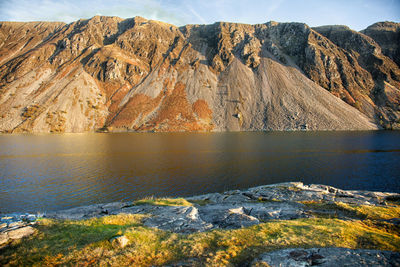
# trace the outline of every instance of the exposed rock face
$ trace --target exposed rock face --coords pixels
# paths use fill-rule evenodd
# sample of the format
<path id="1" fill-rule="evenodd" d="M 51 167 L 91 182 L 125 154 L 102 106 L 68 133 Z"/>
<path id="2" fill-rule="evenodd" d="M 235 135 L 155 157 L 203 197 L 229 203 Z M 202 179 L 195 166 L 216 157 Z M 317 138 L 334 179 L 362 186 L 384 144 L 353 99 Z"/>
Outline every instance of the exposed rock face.
<path id="1" fill-rule="evenodd" d="M 333 79 L 328 77 L 329 84 L 320 84 L 325 88 L 343 95 L 349 94 L 342 98 L 347 102 L 354 105 L 365 114 L 376 119 L 377 122 L 386 127 L 391 127 L 387 123 L 397 126 L 396 122 L 399 122 L 399 105 L 400 71 L 397 64 L 384 54 L 379 44 L 364 34 L 354 31 L 345 26 L 326 26 L 314 28 L 314 30 L 325 36 L 337 46 L 345 50 L 345 54 L 347 58 L 343 58 L 341 62 L 336 61 L 337 73 L 340 78 L 340 82 L 332 84 Z M 389 51 L 386 44 L 386 50 L 393 60 L 396 60 L 396 55 Z M 343 65 L 343 61 L 349 63 Z"/>
<path id="2" fill-rule="evenodd" d="M 271 220 L 288 220 L 313 217 L 313 214 L 323 212 L 313 210 L 313 208 L 298 202 L 307 201 L 330 203 L 340 202 L 359 205 L 385 205 L 387 199 L 400 198 L 400 194 L 363 191 L 347 191 L 324 185 L 304 185 L 298 182 L 293 182 L 255 187 L 245 190 L 238 190 L 221 193 L 215 193 L 191 197 L 186 199 L 195 203 L 204 203 L 203 205 L 185 206 L 169 206 L 135 205 L 131 202 L 125 203 L 118 202 L 114 203 L 93 205 L 46 213 L 47 218 L 76 220 L 123 213 L 132 214 L 145 214 L 150 216 L 144 219 L 144 225 L 179 233 L 185 233 L 202 232 L 217 228 L 228 229 L 234 229 L 258 224 Z M 347 214 L 332 209 L 324 211 L 324 214 L 344 219 L 350 219 Z"/>
<path id="3" fill-rule="evenodd" d="M 0 219 L 0 249 L 6 245 L 11 240 L 15 240 L 23 238 L 33 234 L 36 230 L 32 226 L 36 224 L 37 216 L 32 214 L 13 214 L 6 216 L 2 216 Z"/>
<path id="4" fill-rule="evenodd" d="M 400 65 L 400 24 L 392 22 L 384 21 L 386 22 L 379 22 L 372 25 L 360 32 L 372 38 L 376 42 L 378 43 L 382 50 L 382 53 L 392 59 L 398 65 Z"/>
<path id="5" fill-rule="evenodd" d="M 101 129 L 105 131 L 205 131 L 276 130 L 347 130 L 376 129 L 380 127 L 395 127 L 400 117 L 399 105 L 400 95 L 400 69 L 388 41 L 375 41 L 365 35 L 343 27 L 323 27 L 313 29 L 302 23 L 280 23 L 272 22 L 256 25 L 217 23 L 210 25 L 189 25 L 179 28 L 172 25 L 139 17 L 124 20 L 116 17 L 97 17 L 87 20 L 80 20 L 71 24 L 55 23 L 22 23 L 0 22 L 0 132 L 81 132 Z"/>
<path id="6" fill-rule="evenodd" d="M 396 252 L 358 249 L 336 248 L 312 248 L 310 249 L 287 249 L 275 251 L 261 255 L 260 257 L 253 262 L 251 266 L 276 266 L 289 267 L 322 266 L 382 266 L 400 266 L 400 253 Z"/>

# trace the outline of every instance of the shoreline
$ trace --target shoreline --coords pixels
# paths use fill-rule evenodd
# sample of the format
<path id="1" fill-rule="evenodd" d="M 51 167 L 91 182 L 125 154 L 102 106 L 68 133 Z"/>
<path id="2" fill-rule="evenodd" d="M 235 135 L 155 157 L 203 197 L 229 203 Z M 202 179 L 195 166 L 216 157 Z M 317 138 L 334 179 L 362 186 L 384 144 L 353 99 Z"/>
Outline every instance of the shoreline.
<path id="1" fill-rule="evenodd" d="M 301 129 L 279 130 L 251 130 L 231 131 L 233 130 L 225 131 L 220 131 L 216 130 L 208 131 L 136 131 L 132 130 L 120 131 L 99 131 L 99 130 L 80 132 L 18 132 L 14 133 L 12 132 L 0 131 L 0 135 L 52 135 L 75 134 L 113 134 L 136 133 L 141 133 L 139 134 L 148 133 L 154 134 L 165 133 L 189 133 L 187 134 L 196 133 L 202 134 L 217 133 L 276 133 L 299 132 L 361 132 L 370 132 L 393 131 L 400 131 L 400 128 L 389 129 L 385 128 L 379 129 L 328 129 L 306 130 Z"/>
<path id="2" fill-rule="evenodd" d="M 143 266 L 173 264 L 167 266 L 202 266 L 209 260 L 213 259 L 215 264 L 229 265 L 229 261 L 221 261 L 214 252 L 194 257 L 188 257 L 191 253 L 182 252 L 185 246 L 197 247 L 201 241 L 195 238 L 239 238 L 240 251 L 253 243 L 256 252 L 252 252 L 243 259 L 234 255 L 226 256 L 238 265 L 262 262 L 274 265 L 278 262 L 309 262 L 315 255 L 319 255 L 314 263 L 318 263 L 319 259 L 328 264 L 358 263 L 361 259 L 372 264 L 383 259 L 387 262 L 400 263 L 400 237 L 397 233 L 400 229 L 400 194 L 395 193 L 354 190 L 343 190 L 330 186 L 315 184 L 306 185 L 300 182 L 290 182 L 259 186 L 241 190 L 233 190 L 222 193 L 213 193 L 183 198 L 149 198 L 136 201 L 96 204 L 38 214 L 2 214 L 0 228 L 0 250 L 14 255 L 13 251 L 19 248 L 24 249 L 25 243 L 35 247 L 39 244 L 58 241 L 60 234 L 73 246 L 84 236 L 89 235 L 85 240 L 87 253 L 91 254 L 94 240 L 102 240 L 101 247 L 113 253 L 117 251 L 134 250 L 139 254 L 152 243 L 151 238 L 145 248 L 136 246 L 151 236 L 155 238 L 168 238 L 170 245 L 177 243 L 174 239 L 182 240 L 182 248 L 163 260 L 157 256 L 150 256 L 149 264 L 136 263 Z M 238 246 L 230 243 L 220 253 L 224 253 Z M 63 256 L 66 264 L 71 260 L 68 253 Z M 269 244 L 264 248 L 258 248 L 258 242 Z M 53 253 L 65 253 L 59 248 L 55 248 Z M 204 243 L 205 250 L 215 250 Z M 269 232 L 276 228 L 278 236 Z M 279 238 L 280 233 L 286 235 L 284 239 Z M 255 237 L 247 241 L 247 235 Z M 344 253 L 351 258 L 340 257 Z M 46 252 L 50 248 L 43 248 L 42 253 Z M 263 233 L 264 237 L 256 237 Z M 4 262 L 0 255 L 0 263 Z M 99 262 L 105 260 L 100 257 Z"/>
<path id="3" fill-rule="evenodd" d="M 184 197 L 179 196 L 175 197 L 161 197 L 155 199 L 161 199 L 165 198 L 172 199 L 179 199 L 196 200 L 207 199 L 210 197 L 215 197 L 219 195 L 239 194 L 246 193 L 246 191 L 253 191 L 262 188 L 266 189 L 271 188 L 271 189 L 281 187 L 295 188 L 311 190 L 315 190 L 323 192 L 325 190 L 344 193 L 341 195 L 353 198 L 354 193 L 361 196 L 370 196 L 370 200 L 372 200 L 374 204 L 379 204 L 379 199 L 381 198 L 394 197 L 400 201 L 400 193 L 385 191 L 387 192 L 364 190 L 350 190 L 340 189 L 332 186 L 320 184 L 305 184 L 302 182 L 281 182 L 283 183 L 278 183 L 263 185 L 242 189 L 235 189 L 222 192 L 223 193 L 216 192 Z M 0 216 L 17 215 L 23 215 L 27 216 L 32 215 L 37 215 L 37 217 L 46 217 L 46 214 L 53 214 L 66 212 L 75 210 L 76 209 L 85 209 L 87 208 L 117 205 L 124 206 L 129 205 L 133 205 L 133 203 L 142 201 L 142 199 L 131 201 L 117 201 L 84 205 L 62 209 L 48 211 L 22 212 L 17 211 L 13 212 L 0 212 Z M 292 201 L 294 200 L 282 199 L 278 201 Z M 367 200 L 364 204 L 371 205 Z M 150 197 L 146 197 L 143 199 L 148 199 Z M 319 199 L 325 201 L 328 199 Z M 334 201 L 333 199 L 329 199 L 329 201 Z M 299 201 L 307 201 L 306 199 Z M 344 200 L 347 202 L 344 198 L 340 200 Z M 352 201 L 348 202 L 352 204 Z"/>

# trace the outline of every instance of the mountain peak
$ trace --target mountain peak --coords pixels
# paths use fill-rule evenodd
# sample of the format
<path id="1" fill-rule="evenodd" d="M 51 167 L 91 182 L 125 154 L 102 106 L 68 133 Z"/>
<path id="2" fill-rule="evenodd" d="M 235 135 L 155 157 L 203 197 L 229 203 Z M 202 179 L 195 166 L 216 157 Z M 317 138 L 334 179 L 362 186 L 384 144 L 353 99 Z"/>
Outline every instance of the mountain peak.
<path id="1" fill-rule="evenodd" d="M 381 38 L 377 30 L 363 34 L 353 31 L 345 26 L 327 26 L 312 28 L 303 23 L 286 23 L 270 22 L 255 25 L 221 22 L 210 25 L 187 25 L 179 28 L 170 24 L 138 17 L 123 19 L 116 17 L 97 16 L 66 25 L 61 23 L 2 23 L 0 29 L 0 132 L 81 132 L 101 129 L 112 131 L 216 131 L 293 130 L 337 130 L 374 129 L 382 127 L 397 127 L 400 117 L 399 104 L 400 72 L 396 57 L 396 45 L 389 39 Z"/>

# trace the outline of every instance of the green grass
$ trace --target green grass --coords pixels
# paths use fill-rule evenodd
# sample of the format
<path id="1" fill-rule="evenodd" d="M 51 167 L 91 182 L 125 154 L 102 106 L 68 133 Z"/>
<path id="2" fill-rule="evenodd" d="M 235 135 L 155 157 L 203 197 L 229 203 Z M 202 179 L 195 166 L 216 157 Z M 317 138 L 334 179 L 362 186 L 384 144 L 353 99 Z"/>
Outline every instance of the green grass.
<path id="1" fill-rule="evenodd" d="M 352 220 L 342 220 L 335 218 L 315 218 L 291 220 L 281 220 L 271 221 L 250 227 L 232 230 L 215 230 L 208 232 L 185 235 L 150 228 L 143 226 L 142 221 L 147 215 L 138 215 L 122 214 L 77 221 L 68 221 L 41 219 L 37 226 L 38 232 L 30 237 L 13 243 L 8 247 L 0 250 L 0 265 L 22 266 L 31 265 L 37 266 L 74 265 L 157 266 L 175 262 L 185 259 L 194 259 L 199 265 L 220 266 L 241 266 L 263 252 L 284 248 L 297 247 L 339 247 L 373 249 L 400 251 L 400 228 L 383 220 L 398 215 L 400 206 L 381 207 L 367 206 L 352 206 L 345 204 L 330 205 L 321 203 L 307 203 L 322 208 L 327 208 L 345 210 L 350 214 L 360 216 Z M 125 248 L 114 247 L 110 242 L 110 238 L 124 234 L 131 241 Z"/>
<path id="2" fill-rule="evenodd" d="M 134 205 L 149 205 L 168 206 L 193 206 L 193 204 L 185 199 L 183 198 L 160 198 L 148 197 L 150 198 L 145 198 L 134 202 Z"/>
<path id="3" fill-rule="evenodd" d="M 74 251 L 78 251 L 88 246 L 92 246 L 96 244 L 110 244 L 107 240 L 126 231 L 129 227 L 135 227 L 140 225 L 144 215 L 121 214 L 98 218 L 76 221 L 43 219 L 39 220 L 36 228 L 39 230 L 37 234 L 27 239 L 17 241 L 4 251 L 0 251 L 0 266 L 7 257 L 11 265 L 32 265 L 39 263 L 47 264 L 54 260 L 62 255 L 66 255 Z"/>
<path id="4" fill-rule="evenodd" d="M 306 201 L 301 203 L 305 204 L 309 208 L 314 209 L 316 212 L 321 211 L 332 211 L 339 212 L 351 218 L 360 219 L 385 220 L 396 218 L 400 218 L 400 206 L 394 204 L 383 206 L 356 205 L 352 205 L 340 202 L 330 203 L 322 202 Z"/>
<path id="5" fill-rule="evenodd" d="M 193 204 L 195 204 L 200 206 L 204 206 L 211 203 L 211 201 L 207 199 L 200 199 L 196 200 L 190 200 L 189 202 Z"/>

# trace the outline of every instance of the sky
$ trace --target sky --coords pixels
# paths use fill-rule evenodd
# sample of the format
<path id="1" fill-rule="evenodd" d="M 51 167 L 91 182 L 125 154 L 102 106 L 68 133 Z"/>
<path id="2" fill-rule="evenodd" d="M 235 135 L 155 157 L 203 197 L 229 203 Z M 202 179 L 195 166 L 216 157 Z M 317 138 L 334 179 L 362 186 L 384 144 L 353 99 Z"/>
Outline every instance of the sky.
<path id="1" fill-rule="evenodd" d="M 331 25 L 335 24 L 346 25 L 355 30 L 361 30 L 378 21 L 393 21 L 400 22 L 400 0 L 229 0 L 116 0 L 0 0 L 0 21 L 61 21 L 69 23 L 76 20 L 89 18 L 96 15 L 115 16 L 126 18 L 138 16 L 170 23 L 180 26 L 187 24 L 211 24 L 218 21 L 235 22 L 254 24 L 267 22 L 271 20 L 281 22 L 303 22 L 311 26 Z"/>

